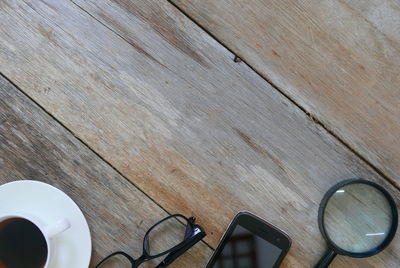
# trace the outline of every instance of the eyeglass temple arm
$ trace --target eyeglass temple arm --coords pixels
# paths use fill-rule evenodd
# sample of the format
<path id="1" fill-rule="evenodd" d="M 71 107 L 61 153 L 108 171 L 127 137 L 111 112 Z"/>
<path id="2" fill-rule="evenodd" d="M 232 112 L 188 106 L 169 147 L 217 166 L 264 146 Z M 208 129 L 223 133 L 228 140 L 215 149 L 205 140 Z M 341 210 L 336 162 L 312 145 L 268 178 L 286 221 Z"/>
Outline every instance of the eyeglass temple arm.
<path id="1" fill-rule="evenodd" d="M 202 231 L 199 233 L 191 238 L 179 249 L 168 254 L 166 258 L 158 265 L 154 268 L 164 268 L 166 267 L 174 261 L 181 255 L 191 248 L 192 247 L 202 239 L 206 236 L 206 233 Z"/>

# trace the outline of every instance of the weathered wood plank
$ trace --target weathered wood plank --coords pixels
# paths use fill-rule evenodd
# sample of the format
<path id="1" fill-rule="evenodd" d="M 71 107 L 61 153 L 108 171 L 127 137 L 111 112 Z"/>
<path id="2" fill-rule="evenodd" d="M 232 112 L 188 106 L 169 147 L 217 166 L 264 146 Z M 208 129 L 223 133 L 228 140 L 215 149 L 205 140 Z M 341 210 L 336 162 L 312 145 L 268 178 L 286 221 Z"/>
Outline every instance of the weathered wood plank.
<path id="1" fill-rule="evenodd" d="M 80 142 L 25 96 L 0 76 L 0 184 L 11 181 L 23 179 L 31 179 L 43 181 L 55 186 L 67 193 L 79 205 L 87 219 L 91 230 L 93 249 L 92 266 L 112 251 L 123 250 L 135 256 L 141 255 L 143 237 L 148 228 L 167 215 L 164 211 Z M 203 243 L 201 243 L 175 262 L 173 267 L 199 267 L 204 266 L 212 251 Z M 155 267 L 153 263 L 145 267 Z"/>
<path id="2" fill-rule="evenodd" d="M 208 240 L 214 247 L 229 221 L 238 210 L 249 209 L 289 232 L 295 243 L 286 261 L 286 267 L 308 266 L 316 261 L 322 253 L 324 245 L 317 226 L 317 206 L 324 192 L 334 183 L 344 178 L 360 176 L 377 181 L 398 196 L 397 191 L 290 102 L 247 67 L 233 62 L 233 55 L 197 27 L 168 3 L 160 1 L 76 1 L 80 8 L 69 1 L 6 1 L 0 11 L 1 20 L 0 68 L 28 94 L 127 177 L 168 210 L 196 214 L 209 232 Z M 337 259 L 335 266 L 374 267 L 394 267 L 399 261 L 400 242 L 397 238 L 388 250 L 370 259 L 361 260 Z M 86 11 L 102 22 L 106 27 L 89 16 Z"/>
<path id="3" fill-rule="evenodd" d="M 337 1 L 254 0 L 245 2 L 233 0 L 171 0 L 219 40 L 245 60 L 267 79 L 271 81 L 295 101 L 379 169 L 400 185 L 400 145 L 399 141 L 400 125 L 400 4 L 397 0 Z"/>

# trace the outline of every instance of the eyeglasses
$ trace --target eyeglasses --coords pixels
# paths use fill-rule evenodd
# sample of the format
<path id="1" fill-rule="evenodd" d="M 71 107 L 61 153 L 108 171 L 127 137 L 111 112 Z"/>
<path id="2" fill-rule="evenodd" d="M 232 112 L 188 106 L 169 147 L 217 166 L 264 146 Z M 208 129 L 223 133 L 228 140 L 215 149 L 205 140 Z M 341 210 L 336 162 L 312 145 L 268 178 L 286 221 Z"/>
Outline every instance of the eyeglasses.
<path id="1" fill-rule="evenodd" d="M 205 230 L 195 223 L 195 217 L 186 218 L 186 217 L 180 214 L 174 214 L 163 219 L 151 227 L 145 234 L 143 242 L 143 254 L 137 259 L 135 259 L 126 253 L 121 251 L 115 252 L 111 254 L 101 261 L 96 267 L 97 268 L 101 267 L 106 262 L 116 257 L 120 257 L 131 263 L 131 268 L 137 268 L 143 263 L 165 255 L 167 255 L 162 262 L 154 268 L 161 268 L 166 267 L 181 255 L 188 250 L 206 236 Z M 130 266 L 128 263 L 126 267 Z"/>

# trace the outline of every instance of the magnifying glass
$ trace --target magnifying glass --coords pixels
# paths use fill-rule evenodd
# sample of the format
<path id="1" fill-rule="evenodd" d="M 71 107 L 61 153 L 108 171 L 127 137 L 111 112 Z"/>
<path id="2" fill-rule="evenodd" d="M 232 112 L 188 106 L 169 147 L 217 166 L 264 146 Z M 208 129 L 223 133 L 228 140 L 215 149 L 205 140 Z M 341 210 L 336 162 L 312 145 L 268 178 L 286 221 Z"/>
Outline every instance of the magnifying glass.
<path id="1" fill-rule="evenodd" d="M 398 223 L 398 215 L 396 205 L 390 194 L 381 186 L 373 182 L 362 179 L 349 179 L 341 182 L 332 187 L 325 195 L 320 205 L 318 218 L 319 226 L 322 234 L 326 240 L 329 248 L 328 249 L 315 267 L 318 268 L 328 267 L 337 254 L 360 258 L 372 256 L 380 252 L 391 242 L 395 235 Z"/>

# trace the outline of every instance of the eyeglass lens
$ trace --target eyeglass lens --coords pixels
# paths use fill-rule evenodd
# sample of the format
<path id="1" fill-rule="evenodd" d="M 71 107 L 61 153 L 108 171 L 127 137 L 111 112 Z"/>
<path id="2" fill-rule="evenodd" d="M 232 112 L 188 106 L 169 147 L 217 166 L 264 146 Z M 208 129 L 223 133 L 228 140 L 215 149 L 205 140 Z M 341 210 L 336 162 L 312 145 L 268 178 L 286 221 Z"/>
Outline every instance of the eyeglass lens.
<path id="1" fill-rule="evenodd" d="M 185 232 L 187 221 L 185 220 L 184 224 L 178 221 L 176 217 L 173 217 L 163 221 L 154 227 L 148 235 L 149 247 L 149 251 L 148 253 L 152 256 L 165 252 L 178 245 L 184 241 Z"/>

